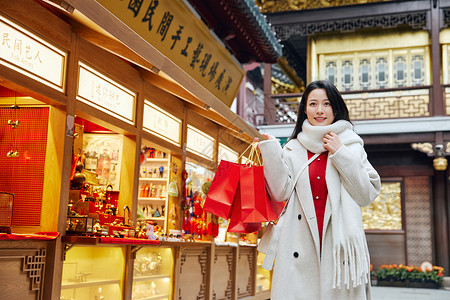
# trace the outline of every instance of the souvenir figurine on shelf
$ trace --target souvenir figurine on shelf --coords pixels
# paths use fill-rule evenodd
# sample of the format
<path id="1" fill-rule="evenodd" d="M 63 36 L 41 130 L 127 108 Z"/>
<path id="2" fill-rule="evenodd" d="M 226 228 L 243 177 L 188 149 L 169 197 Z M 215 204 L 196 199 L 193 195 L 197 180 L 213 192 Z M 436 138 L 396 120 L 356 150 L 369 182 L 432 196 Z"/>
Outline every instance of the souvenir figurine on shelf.
<path id="1" fill-rule="evenodd" d="M 93 228 L 93 232 L 95 233 L 99 233 L 100 235 L 101 227 L 99 220 L 96 220 L 94 225 Z"/>
<path id="2" fill-rule="evenodd" d="M 159 170 L 159 177 L 162 178 L 163 178 L 164 171 L 164 167 L 162 166 L 160 166 L 158 170 Z"/>
<path id="3" fill-rule="evenodd" d="M 152 281 L 151 284 L 151 294 L 153 295 L 157 295 L 159 293 L 157 289 L 157 287 L 154 281 Z"/>
<path id="4" fill-rule="evenodd" d="M 139 232 L 137 237 L 141 239 L 147 239 L 146 230 L 142 227 Z"/>
<path id="5" fill-rule="evenodd" d="M 146 235 L 149 240 L 156 240 L 156 237 L 154 233 L 154 226 L 152 224 L 148 223 L 147 224 L 147 228 Z"/>
<path id="6" fill-rule="evenodd" d="M 84 168 L 83 160 L 81 155 L 77 155 L 75 159 L 75 170 L 76 172 L 72 175 L 71 182 L 71 189 L 78 190 L 82 189 L 83 184 L 86 180 L 86 176 L 82 172 Z"/>
<path id="7" fill-rule="evenodd" d="M 161 215 L 158 208 L 157 207 L 154 213 L 154 217 L 161 217 Z"/>

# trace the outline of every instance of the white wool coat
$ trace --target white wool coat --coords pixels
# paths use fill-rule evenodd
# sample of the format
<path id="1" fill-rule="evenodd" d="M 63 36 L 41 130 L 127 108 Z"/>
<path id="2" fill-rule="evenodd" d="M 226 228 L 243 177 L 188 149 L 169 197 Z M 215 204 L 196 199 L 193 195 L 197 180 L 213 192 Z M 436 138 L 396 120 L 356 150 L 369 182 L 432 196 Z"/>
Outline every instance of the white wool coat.
<path id="1" fill-rule="evenodd" d="M 339 197 L 343 195 L 351 198 L 360 206 L 367 206 L 377 197 L 380 191 L 380 179 L 378 174 L 369 162 L 361 140 L 355 133 L 351 131 L 356 137 L 351 139 L 351 142 L 343 145 L 333 155 L 329 154 L 326 169 L 326 180 L 328 191 L 328 197 L 325 210 L 321 254 L 318 228 L 307 167 L 298 180 L 287 207 L 286 213 L 282 216 L 283 220 L 277 248 L 272 283 L 271 300 L 323 300 L 328 299 L 333 300 L 370 299 L 370 282 L 356 287 L 332 288 L 333 282 L 333 260 L 332 213 L 330 197 Z M 265 176 L 272 199 L 279 201 L 285 201 L 289 197 L 288 193 L 292 190 L 293 180 L 300 168 L 308 159 L 307 150 L 296 138 L 287 143 L 282 150 L 278 140 L 268 140 L 260 143 L 259 147 L 262 153 Z M 341 193 L 342 187 L 347 192 Z"/>

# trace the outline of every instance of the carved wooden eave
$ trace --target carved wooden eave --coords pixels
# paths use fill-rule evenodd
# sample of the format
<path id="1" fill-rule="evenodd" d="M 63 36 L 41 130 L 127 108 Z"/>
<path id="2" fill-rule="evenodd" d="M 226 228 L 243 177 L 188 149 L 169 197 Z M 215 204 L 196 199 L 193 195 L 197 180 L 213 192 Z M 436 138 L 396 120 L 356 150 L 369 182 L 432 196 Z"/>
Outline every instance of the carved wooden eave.
<path id="1" fill-rule="evenodd" d="M 284 40 L 288 40 L 292 35 L 309 36 L 320 33 L 331 32 L 351 32 L 358 29 L 381 28 L 394 28 L 405 25 L 415 29 L 429 30 L 430 9 L 432 4 L 428 1 L 407 1 L 403 2 L 388 2 L 372 3 L 364 5 L 358 5 L 343 7 L 336 7 L 302 11 L 294 11 L 271 14 L 268 14 L 269 20 L 275 30 L 277 38 Z"/>
<path id="2" fill-rule="evenodd" d="M 392 0 L 349 0 L 331 1 L 299 0 L 277 0 L 279 1 L 271 0 L 256 0 L 255 2 L 260 8 L 262 13 L 271 13 L 288 11 L 301 10 L 306 10 L 322 8 L 331 7 L 345 6 L 363 4 L 377 2 L 383 2 L 394 1 Z"/>

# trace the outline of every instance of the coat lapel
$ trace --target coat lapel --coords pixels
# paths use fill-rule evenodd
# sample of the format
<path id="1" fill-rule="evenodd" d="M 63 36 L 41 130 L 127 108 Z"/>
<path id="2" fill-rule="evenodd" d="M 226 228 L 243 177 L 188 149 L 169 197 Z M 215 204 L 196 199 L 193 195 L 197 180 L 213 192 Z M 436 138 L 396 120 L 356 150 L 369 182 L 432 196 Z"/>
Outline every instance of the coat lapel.
<path id="1" fill-rule="evenodd" d="M 303 209 L 305 216 L 307 222 L 314 241 L 316 252 L 318 259 L 320 256 L 320 247 L 319 234 L 316 215 L 315 210 L 309 179 L 309 174 L 308 170 L 305 170 L 299 179 L 296 190 L 297 196 L 300 202 L 300 204 Z M 301 192 L 300 194 L 299 189 Z"/>
<path id="2" fill-rule="evenodd" d="M 326 205 L 324 216 L 324 221 L 323 234 L 325 234 L 328 225 L 330 220 L 333 207 L 332 206 L 332 202 L 330 197 L 340 197 L 340 193 L 341 187 L 340 177 L 338 171 L 334 167 L 329 158 L 328 158 L 327 162 L 326 173 L 326 182 L 328 191 L 328 195 Z"/>
<path id="3" fill-rule="evenodd" d="M 298 181 L 295 189 L 297 197 L 304 212 L 305 216 L 304 216 L 307 222 L 312 236 L 314 241 L 316 253 L 319 260 L 320 254 L 320 247 L 319 234 L 315 210 L 309 178 L 308 166 L 303 172 L 300 177 Z M 307 151 L 302 147 L 297 147 L 298 143 L 292 143 L 287 147 L 290 149 L 298 148 L 296 154 L 297 156 L 294 164 L 296 167 L 294 172 L 298 172 L 300 167 L 307 162 L 308 158 Z M 294 176 L 298 173 L 295 173 L 291 176 Z"/>

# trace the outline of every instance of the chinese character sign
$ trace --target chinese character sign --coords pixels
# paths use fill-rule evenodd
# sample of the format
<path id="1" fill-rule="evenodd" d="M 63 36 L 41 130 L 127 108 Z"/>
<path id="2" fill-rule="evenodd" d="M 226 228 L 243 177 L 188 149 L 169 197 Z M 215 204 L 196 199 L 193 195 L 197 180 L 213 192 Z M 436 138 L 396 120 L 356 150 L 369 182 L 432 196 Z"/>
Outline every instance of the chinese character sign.
<path id="1" fill-rule="evenodd" d="M 229 107 L 232 104 L 244 75 L 243 69 L 230 53 L 222 46 L 204 23 L 194 15 L 182 0 L 165 1 L 161 0 L 96 0 L 102 5 L 164 55 L 176 64 Z"/>
<path id="2" fill-rule="evenodd" d="M 178 146 L 180 145 L 181 125 L 181 120 L 175 117 L 153 104 L 146 100 L 144 106 L 144 112 L 143 125 L 144 129 L 157 136 L 174 144 Z"/>
<path id="3" fill-rule="evenodd" d="M 136 94 L 101 74 L 80 61 L 79 66 L 78 100 L 82 101 L 122 120 L 131 124 L 134 124 L 135 101 Z"/>
<path id="4" fill-rule="evenodd" d="M 67 54 L 59 49 L 42 40 L 18 25 L 7 19 L 0 16 L 0 63 L 60 91 L 63 91 L 64 74 Z"/>
<path id="5" fill-rule="evenodd" d="M 228 161 L 235 162 L 238 160 L 238 153 L 221 143 L 219 143 L 218 152 L 219 159 L 218 160 L 219 162 L 223 159 Z"/>
<path id="6" fill-rule="evenodd" d="M 194 127 L 189 124 L 187 130 L 187 135 L 186 148 L 191 152 L 208 159 L 213 160 L 214 139 L 210 136 L 206 134 Z"/>

